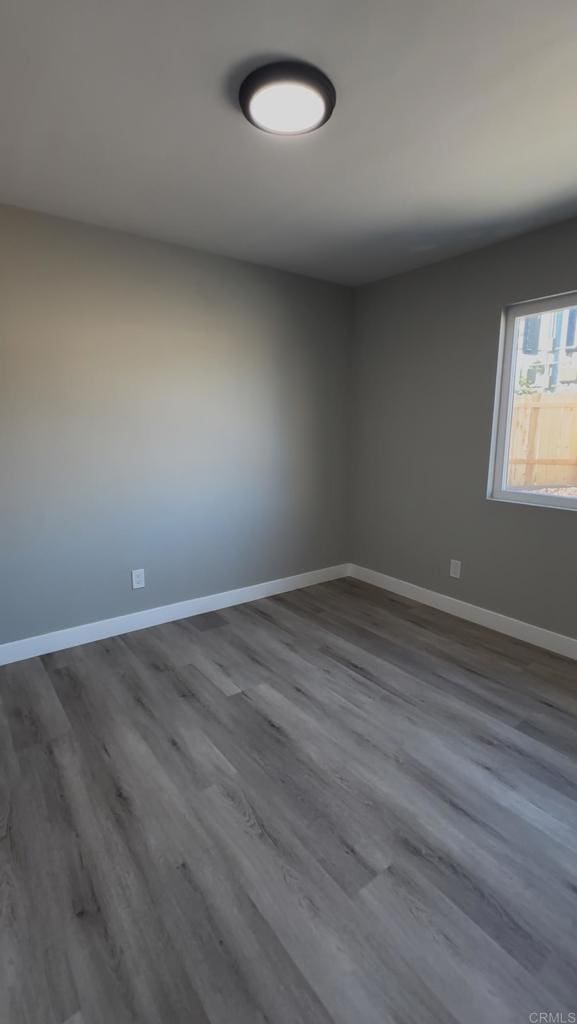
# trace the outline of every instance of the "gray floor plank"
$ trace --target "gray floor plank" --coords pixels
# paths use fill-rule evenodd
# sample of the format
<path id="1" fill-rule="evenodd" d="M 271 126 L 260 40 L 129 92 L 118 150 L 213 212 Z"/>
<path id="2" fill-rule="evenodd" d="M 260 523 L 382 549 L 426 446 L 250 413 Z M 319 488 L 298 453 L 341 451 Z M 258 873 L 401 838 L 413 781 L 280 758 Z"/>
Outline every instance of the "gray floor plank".
<path id="1" fill-rule="evenodd" d="M 0 1021 L 4 1024 L 409 1024 L 516 1024 L 535 1011 L 566 1012 L 577 1004 L 577 670 L 574 663 L 352 580 L 342 580 L 0 668 Z"/>

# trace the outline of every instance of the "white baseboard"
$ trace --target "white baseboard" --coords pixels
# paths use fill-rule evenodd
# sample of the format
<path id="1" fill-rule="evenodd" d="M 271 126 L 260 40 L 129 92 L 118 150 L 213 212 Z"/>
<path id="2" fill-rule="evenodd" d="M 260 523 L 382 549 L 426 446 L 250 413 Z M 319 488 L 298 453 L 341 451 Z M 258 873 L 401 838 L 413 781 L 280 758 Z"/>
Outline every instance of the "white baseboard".
<path id="1" fill-rule="evenodd" d="M 448 613 L 566 657 L 577 660 L 577 639 L 533 625 L 432 590 L 359 566 L 350 564 L 348 575 L 357 579 Z"/>
<path id="2" fill-rule="evenodd" d="M 257 584 L 225 592 L 205 596 L 77 626 L 11 642 L 0 645 L 0 666 L 145 628 L 295 590 L 347 576 L 350 568 L 347 563 Z"/>
<path id="3" fill-rule="evenodd" d="M 523 641 L 577 661 L 577 639 L 536 626 L 361 566 L 347 563 L 220 593 L 205 596 L 77 626 L 0 645 L 0 666 L 176 620 L 349 576 Z"/>

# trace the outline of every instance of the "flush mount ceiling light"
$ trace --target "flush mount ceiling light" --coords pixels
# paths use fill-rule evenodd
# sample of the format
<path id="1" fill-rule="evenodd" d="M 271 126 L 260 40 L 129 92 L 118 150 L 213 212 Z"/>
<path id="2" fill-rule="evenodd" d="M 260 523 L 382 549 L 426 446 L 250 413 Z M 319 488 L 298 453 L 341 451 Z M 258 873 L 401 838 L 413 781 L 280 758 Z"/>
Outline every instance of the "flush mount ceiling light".
<path id="1" fill-rule="evenodd" d="M 255 70 L 247 76 L 240 87 L 239 102 L 244 115 L 254 126 L 269 133 L 287 135 L 298 135 L 311 132 L 319 128 L 331 117 L 336 101 L 336 94 L 333 84 L 321 70 L 307 63 L 295 61 L 286 61 L 268 64 Z"/>

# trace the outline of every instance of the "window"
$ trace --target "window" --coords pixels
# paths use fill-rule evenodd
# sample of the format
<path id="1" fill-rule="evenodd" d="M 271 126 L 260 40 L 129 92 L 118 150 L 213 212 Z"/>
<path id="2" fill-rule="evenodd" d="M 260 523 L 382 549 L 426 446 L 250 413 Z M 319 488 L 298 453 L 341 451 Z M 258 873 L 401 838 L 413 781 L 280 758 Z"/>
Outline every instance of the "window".
<path id="1" fill-rule="evenodd" d="M 576 344 L 577 292 L 552 298 L 532 301 L 509 307 L 504 314 L 491 458 L 489 497 L 528 504 L 577 509 L 577 349 Z"/>

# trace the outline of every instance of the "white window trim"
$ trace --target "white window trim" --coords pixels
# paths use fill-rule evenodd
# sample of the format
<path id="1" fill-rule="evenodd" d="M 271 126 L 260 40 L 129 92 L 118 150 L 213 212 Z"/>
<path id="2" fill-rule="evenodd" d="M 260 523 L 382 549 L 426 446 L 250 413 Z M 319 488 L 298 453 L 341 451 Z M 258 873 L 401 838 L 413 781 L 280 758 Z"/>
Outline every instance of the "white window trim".
<path id="1" fill-rule="evenodd" d="M 536 494 L 526 491 L 514 491 L 505 487 L 505 457 L 509 447 L 512 406 L 514 343 L 514 326 L 516 317 L 577 306 L 577 291 L 556 295 L 509 305 L 502 312 L 492 431 L 487 498 L 491 500 L 537 507 L 556 508 L 577 511 L 577 498 L 565 498 L 560 496 Z"/>

